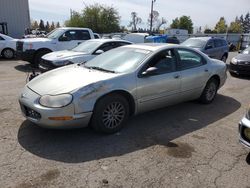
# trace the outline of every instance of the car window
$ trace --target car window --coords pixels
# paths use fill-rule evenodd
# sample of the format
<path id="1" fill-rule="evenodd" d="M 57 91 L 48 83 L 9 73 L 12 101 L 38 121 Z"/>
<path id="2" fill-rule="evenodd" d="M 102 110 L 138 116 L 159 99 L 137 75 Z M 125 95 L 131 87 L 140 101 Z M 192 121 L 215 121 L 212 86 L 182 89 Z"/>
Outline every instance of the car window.
<path id="1" fill-rule="evenodd" d="M 94 34 L 94 38 L 97 39 L 101 38 L 96 34 Z"/>
<path id="2" fill-rule="evenodd" d="M 89 32 L 86 30 L 76 30 L 76 40 L 89 40 L 91 38 Z"/>
<path id="3" fill-rule="evenodd" d="M 118 47 L 131 44 L 132 43 L 122 42 L 116 42 L 116 47 Z"/>
<path id="4" fill-rule="evenodd" d="M 203 65 L 203 58 L 198 54 L 189 50 L 183 49 L 177 49 L 177 51 L 179 55 L 180 61 L 180 65 L 182 70 L 188 69 L 201 66 Z"/>
<path id="5" fill-rule="evenodd" d="M 151 67 L 155 67 L 159 70 L 157 70 L 158 75 L 172 72 L 176 71 L 177 59 L 177 57 L 175 55 L 173 50 L 169 49 L 170 50 L 165 50 L 156 54 L 155 56 L 150 59 L 146 67 L 144 68 L 145 70 Z"/>
<path id="6" fill-rule="evenodd" d="M 107 43 L 106 43 L 100 46 L 96 51 L 99 50 L 103 50 L 105 52 L 110 50 L 114 48 L 115 48 L 115 43 L 109 43 L 111 42 Z"/>
<path id="7" fill-rule="evenodd" d="M 4 38 L 0 36 L 0 40 L 6 40 Z"/>
<path id="8" fill-rule="evenodd" d="M 216 39 L 215 41 L 214 39 L 215 47 L 215 48 L 220 47 L 223 45 L 221 40 Z"/>
<path id="9" fill-rule="evenodd" d="M 206 47 L 211 46 L 212 46 L 213 49 L 214 47 L 214 41 L 213 40 L 209 40 L 206 46 Z"/>
<path id="10" fill-rule="evenodd" d="M 88 31 L 84 30 L 68 30 L 70 31 L 66 31 L 60 38 L 66 38 L 70 41 L 71 40 L 86 40 L 90 39 L 90 36 Z"/>

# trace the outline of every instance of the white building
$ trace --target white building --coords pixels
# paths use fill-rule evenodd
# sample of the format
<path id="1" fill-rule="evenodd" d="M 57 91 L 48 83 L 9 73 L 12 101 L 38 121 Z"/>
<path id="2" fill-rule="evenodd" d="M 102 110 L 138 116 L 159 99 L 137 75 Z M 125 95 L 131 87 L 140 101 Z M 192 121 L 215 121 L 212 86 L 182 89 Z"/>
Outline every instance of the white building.
<path id="1" fill-rule="evenodd" d="M 25 29 L 30 27 L 30 19 L 29 4 L 28 0 L 0 0 L 0 23 L 6 22 L 7 23 L 8 35 L 12 37 L 19 38 L 20 38 L 24 35 Z M 0 32 L 3 32 L 2 28 L 0 24 Z"/>

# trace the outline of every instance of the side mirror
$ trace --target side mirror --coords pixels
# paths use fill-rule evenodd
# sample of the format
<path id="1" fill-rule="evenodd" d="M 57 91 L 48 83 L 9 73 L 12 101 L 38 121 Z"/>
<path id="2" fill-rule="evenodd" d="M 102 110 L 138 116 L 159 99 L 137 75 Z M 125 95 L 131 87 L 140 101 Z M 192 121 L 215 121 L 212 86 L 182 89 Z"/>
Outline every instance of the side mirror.
<path id="1" fill-rule="evenodd" d="M 211 45 L 207 45 L 205 49 L 208 50 L 208 49 L 212 49 L 214 47 Z"/>
<path id="2" fill-rule="evenodd" d="M 142 76 L 145 77 L 150 76 L 157 75 L 158 71 L 158 68 L 154 67 L 149 67 L 146 71 L 142 72 Z"/>
<path id="3" fill-rule="evenodd" d="M 99 49 L 99 51 L 98 49 L 95 53 L 96 55 L 100 55 L 100 54 L 104 53 L 104 51 Z"/>
<path id="4" fill-rule="evenodd" d="M 71 41 L 70 38 L 67 37 L 67 36 L 63 36 L 59 38 L 59 41 L 64 41 L 62 42 L 67 41 Z"/>

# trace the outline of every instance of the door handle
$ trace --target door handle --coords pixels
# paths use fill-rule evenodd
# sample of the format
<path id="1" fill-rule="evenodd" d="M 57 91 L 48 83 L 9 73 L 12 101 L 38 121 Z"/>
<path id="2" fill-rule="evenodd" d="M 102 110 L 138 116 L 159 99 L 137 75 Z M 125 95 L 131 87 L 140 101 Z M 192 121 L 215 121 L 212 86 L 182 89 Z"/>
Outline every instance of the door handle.
<path id="1" fill-rule="evenodd" d="M 174 75 L 175 80 L 176 79 L 180 78 L 180 75 Z"/>
<path id="2" fill-rule="evenodd" d="M 206 72 L 208 72 L 208 69 L 203 70 Z"/>

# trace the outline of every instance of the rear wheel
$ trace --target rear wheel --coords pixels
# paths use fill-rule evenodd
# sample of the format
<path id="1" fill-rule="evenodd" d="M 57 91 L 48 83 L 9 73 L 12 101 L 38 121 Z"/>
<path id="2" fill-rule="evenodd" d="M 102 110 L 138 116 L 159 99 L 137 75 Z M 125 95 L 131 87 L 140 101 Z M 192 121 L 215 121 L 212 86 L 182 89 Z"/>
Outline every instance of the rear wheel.
<path id="1" fill-rule="evenodd" d="M 95 130 L 100 131 L 106 133 L 114 133 L 120 130 L 123 126 L 127 120 L 129 116 L 129 105 L 126 99 L 122 96 L 118 94 L 112 94 L 104 97 L 99 101 L 97 103 L 95 107 L 91 123 L 92 126 Z"/>
<path id="2" fill-rule="evenodd" d="M 222 61 L 226 63 L 227 57 L 227 56 L 228 55 L 224 54 L 221 59 Z"/>
<path id="3" fill-rule="evenodd" d="M 200 97 L 200 102 L 206 104 L 208 104 L 212 102 L 215 98 L 217 94 L 217 92 L 219 85 L 217 84 L 219 84 L 217 80 L 213 78 L 209 80 L 206 85 L 203 91 L 201 96 Z"/>
<path id="4" fill-rule="evenodd" d="M 8 49 L 4 49 L 2 53 L 2 56 L 6 59 L 13 59 L 14 57 L 14 50 L 7 48 Z"/>
<path id="5" fill-rule="evenodd" d="M 38 51 L 35 56 L 34 58 L 34 62 L 33 63 L 35 67 L 39 67 L 38 66 L 41 62 L 42 58 L 41 60 L 42 56 L 44 56 L 46 54 L 52 52 L 49 50 L 40 50 L 42 51 Z"/>

